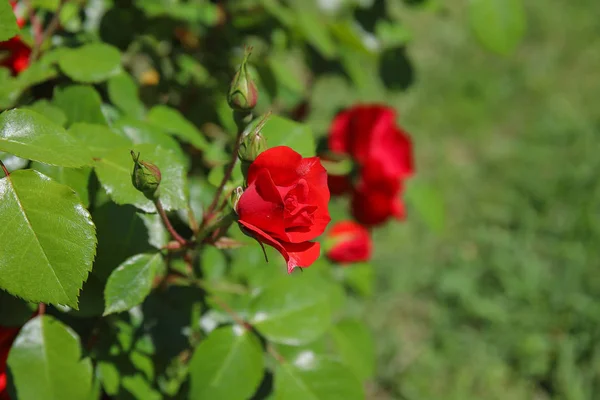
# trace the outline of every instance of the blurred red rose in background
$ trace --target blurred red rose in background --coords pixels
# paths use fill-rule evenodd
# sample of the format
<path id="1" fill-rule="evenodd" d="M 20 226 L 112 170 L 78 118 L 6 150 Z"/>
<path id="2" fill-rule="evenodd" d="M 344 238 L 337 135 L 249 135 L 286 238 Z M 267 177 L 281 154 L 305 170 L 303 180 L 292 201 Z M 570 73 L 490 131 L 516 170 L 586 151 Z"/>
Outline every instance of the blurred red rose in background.
<path id="1" fill-rule="evenodd" d="M 6 364 L 10 348 L 14 340 L 18 333 L 20 328 L 12 328 L 4 327 L 0 326 L 0 400 L 8 400 L 9 398 L 6 388 L 7 387 L 7 383 Z"/>
<path id="2" fill-rule="evenodd" d="M 382 105 L 358 105 L 338 113 L 331 126 L 328 143 L 331 152 L 349 156 L 357 166 L 358 176 L 353 179 L 346 176 L 330 176 L 329 181 L 332 188 L 332 193 L 339 194 L 350 191 L 352 195 L 352 213 L 355 219 L 361 223 L 369 226 L 382 223 L 390 217 L 404 218 L 404 206 L 400 197 L 403 189 L 402 182 L 414 173 L 412 144 L 407 133 L 395 123 L 396 115 L 392 108 Z"/>
<path id="3" fill-rule="evenodd" d="M 334 224 L 327 234 L 327 257 L 336 262 L 344 264 L 366 261 L 370 260 L 372 249 L 372 240 L 369 232 L 364 226 L 352 221 L 344 221 Z"/>
<path id="4" fill-rule="evenodd" d="M 0 43 L 0 65 L 9 68 L 13 75 L 17 75 L 28 67 L 31 51 L 30 47 L 26 44 L 17 36 L 16 36 L 8 40 Z M 26 22 L 25 18 L 17 16 L 17 23 L 20 28 L 24 26 Z M 13 11 L 16 11 L 18 3 L 15 1 L 10 1 Z"/>

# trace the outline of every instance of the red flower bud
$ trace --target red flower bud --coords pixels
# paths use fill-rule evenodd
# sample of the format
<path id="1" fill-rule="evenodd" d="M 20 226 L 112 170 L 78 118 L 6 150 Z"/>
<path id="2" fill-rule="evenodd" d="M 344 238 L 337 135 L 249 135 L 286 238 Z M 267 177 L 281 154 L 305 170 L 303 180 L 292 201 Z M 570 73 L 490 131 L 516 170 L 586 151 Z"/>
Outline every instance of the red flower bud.
<path id="1" fill-rule="evenodd" d="M 364 227 L 356 222 L 348 221 L 335 223 L 328 233 L 325 243 L 327 257 L 336 262 L 344 264 L 367 261 L 370 259 L 372 250 L 372 242 L 369 231 Z"/>

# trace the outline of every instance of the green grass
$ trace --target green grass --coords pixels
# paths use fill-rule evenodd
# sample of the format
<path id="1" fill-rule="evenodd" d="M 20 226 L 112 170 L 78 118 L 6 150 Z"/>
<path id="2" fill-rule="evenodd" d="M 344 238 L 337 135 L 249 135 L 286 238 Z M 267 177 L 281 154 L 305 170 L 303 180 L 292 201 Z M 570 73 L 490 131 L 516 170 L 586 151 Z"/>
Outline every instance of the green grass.
<path id="1" fill-rule="evenodd" d="M 416 35 L 408 50 L 416 69 L 416 84 L 398 99 L 402 125 L 412 133 L 416 145 L 418 176 L 414 181 L 438 191 L 445 208 L 444 229 L 438 232 L 423 222 L 413 205 L 406 223 L 393 223 L 376 233 L 378 293 L 370 305 L 370 318 L 378 345 L 378 378 L 369 392 L 372 399 L 449 400 L 490 399 L 600 399 L 600 283 L 600 40 L 600 4 L 596 1 L 562 2 L 528 2 L 528 34 L 517 53 L 509 58 L 498 57 L 480 48 L 466 27 L 466 1 L 451 0 L 440 13 L 408 10 L 404 19 Z"/>

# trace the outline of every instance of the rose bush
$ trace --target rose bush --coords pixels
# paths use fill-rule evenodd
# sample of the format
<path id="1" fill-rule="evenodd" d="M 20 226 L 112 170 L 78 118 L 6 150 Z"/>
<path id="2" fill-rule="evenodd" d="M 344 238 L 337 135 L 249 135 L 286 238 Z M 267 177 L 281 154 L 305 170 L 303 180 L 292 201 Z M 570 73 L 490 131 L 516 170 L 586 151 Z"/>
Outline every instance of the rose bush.
<path id="1" fill-rule="evenodd" d="M 323 233 L 330 220 L 328 205 L 330 195 L 327 185 L 327 174 L 318 157 L 305 158 L 290 148 L 279 145 L 260 154 L 250 166 L 248 173 L 248 186 L 239 200 L 236 210 L 239 216 L 239 222 L 257 240 L 273 247 L 282 254 L 286 261 L 288 273 L 291 273 L 296 266 L 309 267 L 320 255 L 320 243 L 310 241 Z"/>

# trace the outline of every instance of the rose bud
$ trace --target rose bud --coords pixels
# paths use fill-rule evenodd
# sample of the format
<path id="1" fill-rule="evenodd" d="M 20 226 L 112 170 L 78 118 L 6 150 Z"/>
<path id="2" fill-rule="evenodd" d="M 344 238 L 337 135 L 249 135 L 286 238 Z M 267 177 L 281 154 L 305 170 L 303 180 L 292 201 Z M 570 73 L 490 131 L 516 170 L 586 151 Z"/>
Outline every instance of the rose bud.
<path id="1" fill-rule="evenodd" d="M 231 83 L 228 95 L 228 104 L 233 110 L 240 111 L 251 111 L 256 106 L 258 98 L 258 91 L 256 86 L 249 73 L 247 66 L 248 60 L 251 54 L 251 48 L 247 48 L 246 52 L 243 60 Z"/>
<path id="2" fill-rule="evenodd" d="M 327 257 L 336 262 L 344 264 L 367 261 L 370 259 L 372 250 L 372 241 L 369 231 L 361 225 L 352 221 L 343 221 L 335 224 L 328 233 L 325 243 Z"/>
<path id="3" fill-rule="evenodd" d="M 134 166 L 132 174 L 132 181 L 133 185 L 136 189 L 144 194 L 147 198 L 152 200 L 158 198 L 158 191 L 161 180 L 161 172 L 157 166 L 148 162 L 139 160 L 140 154 L 135 155 L 133 151 L 130 152 L 134 162 Z"/>
<path id="4" fill-rule="evenodd" d="M 238 155 L 239 159 L 243 162 L 251 162 L 255 160 L 258 156 L 261 153 L 267 148 L 267 144 L 264 137 L 258 129 L 256 129 L 251 132 L 243 137 L 238 151 Z"/>
<path id="5" fill-rule="evenodd" d="M 290 274 L 296 266 L 307 267 L 316 261 L 320 254 L 320 243 L 310 241 L 322 234 L 330 220 L 328 205 L 330 195 L 327 185 L 327 174 L 318 157 L 305 158 L 287 146 L 277 146 L 262 152 L 249 167 L 247 178 L 248 186 L 237 203 L 238 221 L 244 232 L 250 235 L 262 244 L 271 246 L 281 253 L 287 263 L 287 270 Z"/>

